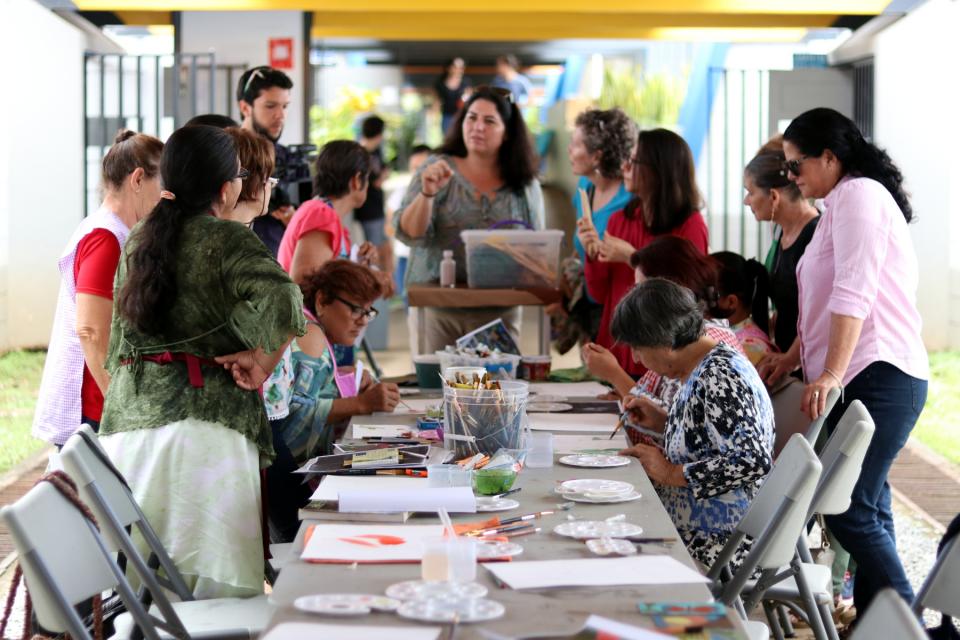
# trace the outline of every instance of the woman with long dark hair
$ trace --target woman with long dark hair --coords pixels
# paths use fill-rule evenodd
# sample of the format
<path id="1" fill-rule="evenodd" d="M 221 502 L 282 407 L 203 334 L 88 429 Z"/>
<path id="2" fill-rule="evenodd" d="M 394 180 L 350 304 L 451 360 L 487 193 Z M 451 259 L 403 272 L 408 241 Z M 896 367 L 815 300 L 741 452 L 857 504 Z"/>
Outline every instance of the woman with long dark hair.
<path id="1" fill-rule="evenodd" d="M 439 101 L 441 114 L 441 129 L 444 136 L 449 133 L 450 126 L 454 121 L 464 102 L 469 97 L 470 87 L 470 80 L 465 74 L 465 60 L 460 57 L 454 57 L 444 64 L 443 71 L 437 79 L 434 86 Z"/>
<path id="2" fill-rule="evenodd" d="M 640 377 L 647 369 L 640 363 L 634 362 L 629 347 L 615 342 L 611 333 L 610 324 L 616 305 L 634 285 L 634 272 L 629 263 L 634 252 L 646 246 L 658 236 L 668 234 L 690 240 L 701 253 L 706 254 L 708 245 L 708 230 L 700 213 L 701 197 L 695 181 L 695 170 L 691 151 L 682 137 L 666 129 L 640 131 L 635 147 L 623 166 L 625 186 L 635 197 L 625 209 L 610 216 L 602 241 L 597 230 L 584 218 L 578 219 L 578 237 L 583 246 L 598 246 L 596 256 L 586 255 L 585 274 L 587 290 L 591 297 L 605 306 L 595 344 L 613 352 L 622 368 L 634 377 Z M 591 358 L 600 353 L 591 342 L 583 348 L 583 357 L 589 368 Z"/>
<path id="3" fill-rule="evenodd" d="M 270 429 L 258 390 L 293 335 L 303 334 L 302 295 L 259 239 L 247 227 L 219 217 L 235 207 L 247 171 L 241 167 L 231 135 L 211 126 L 190 126 L 172 133 L 160 160 L 161 200 L 148 218 L 131 233 L 119 266 L 107 367 L 113 378 L 106 396 L 101 432 L 103 446 L 129 483 L 135 497 L 198 598 L 261 594 L 263 582 L 262 537 L 260 523 L 260 469 L 274 457 Z"/>
<path id="4" fill-rule="evenodd" d="M 771 342 L 769 334 L 769 279 L 765 266 L 755 259 L 747 259 L 735 252 L 723 251 L 711 254 L 711 258 L 717 261 L 719 265 L 717 288 L 718 298 L 716 316 L 727 320 L 750 360 L 755 366 L 771 352 L 777 352 L 776 346 Z"/>
<path id="5" fill-rule="evenodd" d="M 543 198 L 536 174 L 536 160 L 529 132 L 509 91 L 483 86 L 477 88 L 459 114 L 438 154 L 431 156 L 411 180 L 400 211 L 394 218 L 397 239 L 412 247 L 407 273 L 407 284 L 437 283 L 443 250 L 453 250 L 457 268 L 456 281 L 466 282 L 466 260 L 460 232 L 466 229 L 487 229 L 497 223 L 519 221 L 535 229 L 542 229 L 544 224 Z M 427 326 L 419 328 L 424 334 L 427 354 L 453 344 L 458 337 L 494 319 L 502 318 L 515 339 L 519 339 L 519 307 L 492 307 L 473 309 L 427 308 Z"/>
<path id="6" fill-rule="evenodd" d="M 919 269 L 907 226 L 913 215 L 900 171 L 885 152 L 865 140 L 853 122 L 833 109 L 819 108 L 800 114 L 784 132 L 785 168 L 805 198 L 824 198 L 824 213 L 798 267 L 800 356 L 807 385 L 801 403 L 812 419 L 823 413 L 828 392 L 834 387 L 842 390 L 841 401 L 826 421 L 829 431 L 852 401 L 861 400 L 877 425 L 847 510 L 841 515 L 827 516 L 827 525 L 858 565 L 853 597 L 857 611 L 865 611 L 876 593 L 890 586 L 909 602 L 914 595 L 896 551 L 888 471 L 916 422 L 925 403 L 929 373 L 928 358 L 921 336 L 921 319 L 916 304 Z"/>

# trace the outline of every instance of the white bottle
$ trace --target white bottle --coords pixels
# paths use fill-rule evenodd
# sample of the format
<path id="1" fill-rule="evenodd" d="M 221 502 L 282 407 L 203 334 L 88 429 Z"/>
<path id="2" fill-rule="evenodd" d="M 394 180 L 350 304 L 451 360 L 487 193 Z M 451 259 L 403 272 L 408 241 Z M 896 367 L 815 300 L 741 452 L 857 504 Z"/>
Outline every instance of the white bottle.
<path id="1" fill-rule="evenodd" d="M 440 264 L 440 287 L 455 287 L 456 281 L 456 263 L 453 258 L 453 250 L 443 250 L 443 258 Z"/>

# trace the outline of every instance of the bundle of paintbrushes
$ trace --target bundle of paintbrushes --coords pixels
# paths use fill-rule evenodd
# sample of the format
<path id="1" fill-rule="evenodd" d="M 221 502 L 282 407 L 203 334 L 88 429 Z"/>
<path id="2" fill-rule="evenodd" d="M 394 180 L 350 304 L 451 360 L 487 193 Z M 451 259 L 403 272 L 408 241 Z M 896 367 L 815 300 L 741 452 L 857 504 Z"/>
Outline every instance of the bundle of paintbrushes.
<path id="1" fill-rule="evenodd" d="M 457 374 L 444 378 L 444 437 L 445 447 L 453 449 L 457 458 L 464 458 L 478 453 L 492 455 L 500 449 L 519 449 L 525 420 L 528 386 L 526 382 L 492 380 L 487 373 Z"/>

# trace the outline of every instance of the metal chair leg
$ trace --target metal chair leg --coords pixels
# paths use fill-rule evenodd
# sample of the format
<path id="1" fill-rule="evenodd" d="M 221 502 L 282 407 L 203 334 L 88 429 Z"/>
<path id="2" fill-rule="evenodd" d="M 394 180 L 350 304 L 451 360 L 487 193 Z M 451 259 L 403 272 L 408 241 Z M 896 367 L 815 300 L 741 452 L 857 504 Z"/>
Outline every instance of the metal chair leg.
<path id="1" fill-rule="evenodd" d="M 830 606 L 826 604 L 820 604 L 819 609 L 821 618 L 826 629 L 827 634 L 830 640 L 839 640 L 839 636 Z"/>
<path id="2" fill-rule="evenodd" d="M 785 635 L 788 637 L 796 637 L 796 633 L 789 615 L 788 609 L 783 604 L 777 604 L 777 613 L 780 623 L 784 630 Z"/>
<path id="3" fill-rule="evenodd" d="M 821 614 L 815 598 L 809 585 L 804 575 L 799 566 L 797 566 L 797 571 L 795 578 L 809 625 L 817 640 L 830 640 L 827 634 Z M 795 557 L 793 562 L 799 564 L 799 560 Z"/>
<path id="4" fill-rule="evenodd" d="M 784 632 L 778 619 L 773 604 L 769 601 L 765 600 L 761 602 L 772 634 L 775 640 L 785 640 Z"/>

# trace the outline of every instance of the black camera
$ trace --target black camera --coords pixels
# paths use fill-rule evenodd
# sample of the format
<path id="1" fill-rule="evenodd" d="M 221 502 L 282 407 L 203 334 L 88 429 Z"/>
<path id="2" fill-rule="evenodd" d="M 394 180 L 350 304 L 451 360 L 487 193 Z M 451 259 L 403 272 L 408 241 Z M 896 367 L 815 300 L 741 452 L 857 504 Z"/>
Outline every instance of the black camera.
<path id="1" fill-rule="evenodd" d="M 276 145 L 276 166 L 274 175 L 278 180 L 278 186 L 274 190 L 270 206 L 271 210 L 288 205 L 297 207 L 312 196 L 312 186 L 311 165 L 316 156 L 317 146 L 307 143 L 286 146 Z"/>

